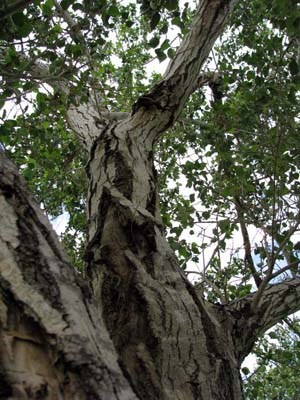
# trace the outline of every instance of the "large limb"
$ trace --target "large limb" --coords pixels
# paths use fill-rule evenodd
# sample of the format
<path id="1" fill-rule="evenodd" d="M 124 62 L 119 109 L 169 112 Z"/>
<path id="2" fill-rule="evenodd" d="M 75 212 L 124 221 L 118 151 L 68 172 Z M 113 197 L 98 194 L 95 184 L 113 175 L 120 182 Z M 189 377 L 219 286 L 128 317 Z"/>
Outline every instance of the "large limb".
<path id="1" fill-rule="evenodd" d="M 177 51 L 161 81 L 149 92 L 139 98 L 133 107 L 132 116 L 128 116 L 126 125 L 121 128 L 133 132 L 138 126 L 139 137 L 144 140 L 148 149 L 152 149 L 153 142 L 169 127 L 174 123 L 192 92 L 213 77 L 201 73 L 201 69 L 217 38 L 223 29 L 230 11 L 238 0 L 201 0 L 197 9 L 191 29 L 179 47 Z M 86 142 L 91 143 L 88 131 L 100 134 L 100 129 L 95 126 L 94 117 L 90 118 L 83 108 L 73 107 L 69 116 L 69 122 L 80 137 L 87 135 Z M 123 113 L 122 117 L 127 117 Z M 88 130 L 84 128 L 88 126 Z"/>
<path id="2" fill-rule="evenodd" d="M 135 400 L 136 396 L 132 389 L 132 385 L 139 399 L 168 400 L 223 399 L 242 400 L 239 375 L 232 348 L 227 344 L 231 339 L 228 329 L 223 329 L 217 321 L 218 307 L 210 309 L 195 294 L 192 287 L 178 273 L 175 260 L 164 241 L 153 243 L 157 238 L 145 236 L 145 229 L 151 235 L 151 214 L 142 215 L 136 210 L 136 220 L 130 220 L 130 203 L 124 199 L 117 204 L 118 191 L 107 205 L 108 216 L 102 213 L 104 234 L 109 236 L 101 241 L 106 246 L 98 251 L 98 263 L 103 267 L 98 272 L 106 278 L 102 287 L 102 309 L 95 306 L 91 292 L 81 278 L 68 263 L 48 222 L 27 190 L 16 169 L 1 151 L 0 156 L 0 216 L 1 220 L 0 251 L 0 378 L 1 394 L 7 398 L 31 399 L 36 398 L 62 398 L 68 400 L 100 399 L 109 400 Z M 102 319 L 103 312 L 118 351 L 117 356 Z M 130 240 L 136 240 L 129 248 L 121 249 L 130 235 Z M 109 244 L 113 244 L 117 253 L 110 253 Z M 147 253 L 147 245 L 159 247 Z M 114 224 L 119 218 L 123 219 L 122 225 Z M 127 218 L 132 225 L 126 228 Z M 152 260 L 158 270 L 153 270 Z M 105 211 L 105 203 L 99 211 Z M 143 260 L 143 253 L 149 258 Z M 111 214 L 119 211 L 119 216 Z M 223 339 L 218 341 L 220 333 Z"/>
<path id="3" fill-rule="evenodd" d="M 237 0 L 201 0 L 197 9 L 191 29 L 178 49 L 161 82 L 154 87 L 149 93 L 140 97 L 133 107 L 132 116 L 125 116 L 122 121 L 111 121 L 103 127 L 103 121 L 98 116 L 96 106 L 86 108 L 86 106 L 72 107 L 68 114 L 70 124 L 91 151 L 89 167 L 90 189 L 91 196 L 88 201 L 88 209 L 90 225 L 89 236 L 91 241 L 97 229 L 97 216 L 101 199 L 105 188 L 116 201 L 120 201 L 123 195 L 130 201 L 132 210 L 139 210 L 143 207 L 149 214 L 149 208 L 153 209 L 151 213 L 156 219 L 160 219 L 157 201 L 156 185 L 153 167 L 153 143 L 176 119 L 183 107 L 188 97 L 195 89 L 195 82 L 206 82 L 200 71 L 215 41 L 222 31 L 230 12 Z M 121 195 L 116 195 L 116 186 L 113 182 L 127 179 L 127 188 L 122 188 Z M 113 193 L 110 188 L 114 188 Z M 135 211 L 133 215 L 139 213 Z"/>
<path id="4" fill-rule="evenodd" d="M 0 381 L 1 394 L 6 398 L 20 398 L 24 399 L 45 398 L 84 399 L 136 399 L 117 364 L 117 356 L 104 324 L 92 298 L 91 291 L 67 260 L 49 223 L 28 191 L 14 166 L 0 151 L 0 219 L 1 223 L 0 244 Z"/>
<path id="5" fill-rule="evenodd" d="M 270 285 L 262 292 L 259 303 L 253 306 L 256 293 L 252 293 L 245 297 L 230 304 L 226 308 L 236 319 L 234 334 L 236 345 L 236 351 L 241 362 L 248 353 L 249 353 L 255 341 L 268 329 L 289 315 L 300 310 L 300 278 L 296 278 L 286 280 L 278 284 Z"/>
<path id="6" fill-rule="evenodd" d="M 197 8 L 191 29 L 177 50 L 175 56 L 170 63 L 162 79 L 150 92 L 139 98 L 133 108 L 133 115 L 138 112 L 142 114 L 147 109 L 155 110 L 159 114 L 163 114 L 163 119 L 158 117 L 158 126 L 160 127 L 151 133 L 154 141 L 158 136 L 174 123 L 192 92 L 198 87 L 202 80 L 200 72 L 203 65 L 216 40 L 224 28 L 228 15 L 238 0 L 201 0 Z"/>

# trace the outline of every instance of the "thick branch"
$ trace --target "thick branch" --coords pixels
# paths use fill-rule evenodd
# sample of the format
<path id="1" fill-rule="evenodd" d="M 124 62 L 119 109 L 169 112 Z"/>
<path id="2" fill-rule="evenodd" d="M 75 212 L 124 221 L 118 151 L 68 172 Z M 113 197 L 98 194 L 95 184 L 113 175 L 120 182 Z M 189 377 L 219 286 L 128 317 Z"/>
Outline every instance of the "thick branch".
<path id="1" fill-rule="evenodd" d="M 123 120 L 129 117 L 129 114 L 124 112 L 113 112 L 103 111 L 99 112 L 99 102 L 94 101 L 96 97 L 90 96 L 88 102 L 77 106 L 71 106 L 67 113 L 67 121 L 70 128 L 74 131 L 88 153 L 90 151 L 94 142 L 100 135 L 102 130 L 106 127 L 108 123 L 114 124 Z"/>
<path id="2" fill-rule="evenodd" d="M 268 286 L 263 292 L 258 305 L 253 309 L 252 305 L 255 293 L 249 295 L 230 304 L 228 308 L 237 318 L 237 329 L 240 333 L 236 335 L 237 351 L 241 360 L 249 353 L 256 339 L 264 333 L 268 329 L 289 315 L 300 310 L 300 277 L 294 279 L 290 279 L 278 284 Z"/>
<path id="3" fill-rule="evenodd" d="M 153 140 L 162 132 L 172 125 L 177 118 L 191 93 L 199 86 L 199 82 L 200 71 L 217 38 L 220 34 L 224 27 L 228 16 L 233 7 L 237 2 L 237 0 L 226 1 L 222 0 L 201 0 L 197 9 L 191 29 L 178 49 L 174 58 L 170 63 L 166 72 L 161 82 L 156 85 L 148 94 L 140 97 L 133 107 L 133 115 L 140 109 L 142 114 L 147 110 L 151 110 L 151 114 L 155 110 L 159 113 L 163 112 L 164 116 L 164 122 L 159 117 L 156 130 L 152 132 Z"/>

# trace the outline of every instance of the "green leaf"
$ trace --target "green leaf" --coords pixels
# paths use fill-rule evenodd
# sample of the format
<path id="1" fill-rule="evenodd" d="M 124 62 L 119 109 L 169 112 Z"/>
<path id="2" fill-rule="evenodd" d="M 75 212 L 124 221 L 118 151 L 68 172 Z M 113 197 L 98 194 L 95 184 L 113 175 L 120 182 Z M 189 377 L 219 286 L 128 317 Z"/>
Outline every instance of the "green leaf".
<path id="1" fill-rule="evenodd" d="M 294 58 L 290 61 L 289 65 L 289 69 L 291 74 L 293 75 L 297 75 L 299 72 L 299 67 L 297 62 Z"/>
<path id="2" fill-rule="evenodd" d="M 164 22 L 163 24 L 162 22 L 162 25 L 159 31 L 160 31 L 161 34 L 166 34 L 168 31 L 168 27 L 169 29 L 168 23 Z"/>
<path id="3" fill-rule="evenodd" d="M 203 212 L 202 213 L 202 218 L 206 219 L 206 220 L 210 218 L 211 214 L 209 213 L 211 212 L 205 211 Z"/>
<path id="4" fill-rule="evenodd" d="M 154 30 L 158 24 L 160 20 L 161 17 L 159 13 L 157 12 L 155 12 L 152 16 L 150 23 L 150 26 L 151 30 Z"/>
<path id="5" fill-rule="evenodd" d="M 130 20 L 127 20 L 126 22 L 126 26 L 130 28 L 131 27 L 134 25 L 134 21 Z"/>
<path id="6" fill-rule="evenodd" d="M 271 339 L 276 339 L 277 337 L 276 333 L 274 332 L 269 332 L 268 334 Z"/>
<path id="7" fill-rule="evenodd" d="M 70 5 L 72 4 L 73 0 L 62 0 L 60 4 L 61 4 L 61 7 L 65 10 L 67 10 Z"/>
<path id="8" fill-rule="evenodd" d="M 72 7 L 74 11 L 79 10 L 84 11 L 84 7 L 83 4 L 77 3 L 76 3 L 72 5 Z"/>
<path id="9" fill-rule="evenodd" d="M 119 10 L 117 6 L 113 5 L 111 6 L 106 10 L 106 14 L 112 17 L 117 17 L 119 14 Z"/>
<path id="10" fill-rule="evenodd" d="M 53 4 L 54 6 L 53 0 L 47 0 L 42 6 L 42 11 L 45 16 L 51 16 L 52 12 Z"/>
<path id="11" fill-rule="evenodd" d="M 160 62 L 164 61 L 167 57 L 165 53 L 159 48 L 160 49 L 155 49 L 155 52 Z"/>
<path id="12" fill-rule="evenodd" d="M 175 55 L 176 53 L 176 52 L 173 48 L 169 48 L 167 52 L 168 57 L 172 59 Z"/>
<path id="13" fill-rule="evenodd" d="M 193 242 L 191 247 L 194 254 L 198 254 L 200 253 L 199 248 L 197 244 L 198 243 Z"/>
<path id="14" fill-rule="evenodd" d="M 18 29 L 18 35 L 21 37 L 26 37 L 31 33 L 32 29 L 32 25 L 29 23 L 27 23 L 23 25 Z"/>
<path id="15" fill-rule="evenodd" d="M 173 24 L 181 28 L 183 28 L 183 24 L 179 16 L 177 16 L 172 19 L 172 24 Z"/>
<path id="16" fill-rule="evenodd" d="M 27 18 L 22 12 L 18 12 L 12 15 L 12 19 L 15 25 L 19 27 L 23 25 L 27 22 Z"/>
<path id="17" fill-rule="evenodd" d="M 164 41 L 160 47 L 161 50 L 164 51 L 168 49 L 170 45 L 170 43 L 168 39 L 164 40 Z"/>
<path id="18" fill-rule="evenodd" d="M 172 11 L 178 8 L 178 0 L 167 0 L 165 4 L 166 9 L 170 11 Z"/>
<path id="19" fill-rule="evenodd" d="M 149 42 L 150 47 L 154 48 L 157 47 L 160 41 L 160 38 L 157 36 L 155 36 L 151 38 Z"/>

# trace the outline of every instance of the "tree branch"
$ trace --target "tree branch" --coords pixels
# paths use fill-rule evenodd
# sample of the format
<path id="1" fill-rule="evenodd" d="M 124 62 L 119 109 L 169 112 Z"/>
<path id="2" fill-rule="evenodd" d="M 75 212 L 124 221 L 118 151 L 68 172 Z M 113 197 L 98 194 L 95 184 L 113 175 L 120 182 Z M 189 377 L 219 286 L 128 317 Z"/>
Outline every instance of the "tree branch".
<path id="1" fill-rule="evenodd" d="M 141 117 L 144 112 L 148 110 L 153 114 L 155 112 L 163 115 L 163 120 L 158 118 L 156 130 L 152 132 L 153 141 L 164 131 L 174 123 L 185 104 L 188 98 L 199 85 L 199 78 L 201 69 L 218 36 L 219 36 L 225 25 L 227 18 L 233 7 L 239 0 L 201 0 L 197 9 L 191 29 L 179 47 L 174 57 L 170 63 L 162 79 L 150 92 L 145 95 L 140 97 L 133 107 L 132 114 L 134 115 L 140 111 L 138 118 Z"/>
<path id="2" fill-rule="evenodd" d="M 34 80 L 39 80 L 44 83 L 46 83 L 61 94 L 68 95 L 70 91 L 71 84 L 68 80 L 63 77 L 63 73 L 55 76 L 50 73 L 48 64 L 43 63 L 37 59 L 33 59 L 29 57 L 20 51 L 16 51 L 17 55 L 21 62 L 25 62 L 26 64 L 22 72 L 27 74 Z M 5 55 L 5 49 L 2 47 L 0 47 L 0 61 Z M 16 79 L 16 75 L 11 74 L 11 80 Z M 17 74 L 17 78 L 21 77 Z"/>
<path id="3" fill-rule="evenodd" d="M 202 278 L 202 282 L 196 284 L 195 287 L 196 291 L 198 289 L 201 284 L 202 286 L 204 281 L 208 286 L 212 287 L 211 288 L 219 298 L 221 302 L 221 304 L 225 304 L 227 302 L 226 299 L 221 291 L 216 284 L 205 276 L 204 272 L 192 271 L 184 271 L 185 274 L 196 274 L 201 276 Z"/>
<path id="4" fill-rule="evenodd" d="M 236 337 L 236 349 L 241 361 L 250 351 L 256 339 L 264 333 L 264 332 L 289 315 L 300 310 L 300 278 L 286 280 L 280 284 L 270 285 L 262 292 L 259 303 L 254 310 L 252 304 L 256 294 L 252 293 L 241 299 L 237 300 L 226 306 L 229 312 L 236 316 L 238 315 L 236 328 L 240 333 Z"/>
<path id="5" fill-rule="evenodd" d="M 297 230 L 300 222 L 300 213 L 298 213 L 295 224 L 288 232 L 285 237 L 281 242 L 278 249 L 277 250 L 272 256 L 270 261 L 268 261 L 268 269 L 266 274 L 260 286 L 253 299 L 252 306 L 253 309 L 255 309 L 259 303 L 265 289 L 270 280 L 274 278 L 273 273 L 273 271 L 276 260 L 280 254 L 283 250 L 288 241 L 291 237 Z"/>
<path id="6" fill-rule="evenodd" d="M 297 231 L 300 224 L 300 211 L 299 211 L 296 217 L 295 225 L 292 227 L 290 229 L 283 240 L 279 243 L 279 246 L 273 257 L 275 263 L 275 261 L 280 254 L 284 249 L 286 245 L 294 233 Z"/>
<path id="7" fill-rule="evenodd" d="M 240 201 L 238 197 L 234 198 L 234 203 L 236 208 L 238 219 L 241 228 L 243 239 L 245 252 L 244 263 L 245 261 L 245 266 L 248 267 L 255 281 L 257 288 L 259 287 L 262 282 L 262 280 L 258 272 L 255 267 L 251 253 L 251 246 L 247 228 L 246 225 L 242 207 Z"/>
<path id="8" fill-rule="evenodd" d="M 292 269 L 292 268 L 297 267 L 297 265 L 300 263 L 297 261 L 295 261 L 288 264 L 284 267 L 281 268 L 272 274 L 270 280 L 274 279 L 275 278 L 284 272 L 285 272 Z M 296 277 L 296 276 L 297 275 L 293 276 Z"/>
<path id="9" fill-rule="evenodd" d="M 125 119 L 129 116 L 129 113 L 117 112 L 109 112 L 106 108 L 101 106 L 98 94 L 93 90 L 90 94 L 88 102 L 78 106 L 72 105 L 67 112 L 67 119 L 70 127 L 75 133 L 88 152 L 94 140 L 98 137 L 101 130 L 110 122 L 116 123 Z M 43 83 L 47 84 L 59 93 L 65 96 L 68 96 L 72 87 L 72 83 L 63 77 L 63 73 L 60 75 L 54 76 L 50 73 L 48 65 L 38 60 L 31 59 L 21 52 L 18 52 L 19 59 L 26 62 L 25 70 L 30 77 L 35 80 L 39 80 Z M 3 49 L 0 48 L 0 60 L 4 55 Z M 19 97 L 24 93 L 20 93 Z"/>
<path id="10" fill-rule="evenodd" d="M 285 318 L 284 321 L 295 335 L 297 335 L 299 338 L 300 340 L 300 331 L 293 321 L 288 318 Z"/>

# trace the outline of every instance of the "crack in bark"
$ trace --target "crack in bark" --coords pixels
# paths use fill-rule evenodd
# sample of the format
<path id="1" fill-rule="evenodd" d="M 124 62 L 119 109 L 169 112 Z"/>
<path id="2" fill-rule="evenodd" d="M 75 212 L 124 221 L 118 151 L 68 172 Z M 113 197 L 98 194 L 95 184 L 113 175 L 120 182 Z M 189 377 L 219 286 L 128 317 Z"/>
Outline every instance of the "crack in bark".
<path id="1" fill-rule="evenodd" d="M 54 291 L 67 294 L 64 304 L 67 309 L 58 314 L 60 318 L 69 322 L 58 327 L 51 325 L 43 316 L 36 301 L 27 311 L 47 332 L 46 344 L 52 343 L 57 362 L 48 362 L 57 369 L 68 368 L 72 382 L 80 382 L 87 398 L 123 398 L 115 388 L 124 385 L 127 389 L 123 399 L 135 399 L 134 391 L 140 399 L 154 400 L 191 399 L 238 400 L 242 399 L 238 368 L 242 357 L 251 347 L 256 336 L 283 314 L 296 308 L 298 289 L 288 283 L 280 289 L 267 289 L 257 310 L 251 309 L 251 296 L 237 305 L 213 306 L 198 297 L 195 290 L 180 270 L 174 256 L 167 243 L 159 217 L 156 189 L 156 176 L 153 164 L 152 149 L 154 141 L 174 122 L 183 107 L 185 100 L 194 90 L 194 82 L 204 61 L 224 23 L 231 2 L 219 0 L 203 0 L 199 5 L 192 28 L 175 56 L 162 80 L 136 102 L 131 115 L 118 122 L 109 122 L 101 129 L 93 108 L 88 109 L 88 104 L 77 110 L 81 117 L 77 132 L 87 146 L 91 145 L 87 171 L 90 181 L 88 204 L 89 216 L 89 243 L 86 250 L 87 274 L 93 286 L 98 307 L 96 312 L 90 289 L 71 273 L 60 251 L 36 216 L 27 211 L 26 217 L 32 222 L 18 227 L 33 240 L 40 240 L 39 234 L 52 250 L 56 273 L 51 269 L 52 265 L 48 260 L 49 271 L 43 276 L 47 263 L 47 248 L 41 249 L 41 255 L 32 251 L 29 255 L 42 263 L 41 271 L 32 270 L 27 278 L 30 282 L 34 273 L 41 274 L 40 286 L 47 291 L 46 283 L 54 282 Z M 0 285 L 11 291 L 14 282 L 1 279 Z M 102 319 L 102 314 L 115 346 L 109 341 Z M 112 368 L 106 362 L 108 357 L 117 355 Z M 20 247 L 20 262 L 27 252 Z M 284 301 L 278 304 L 279 291 Z M 15 249 L 11 246 L 8 253 L 13 253 Z M 52 301 L 56 293 L 50 293 Z M 10 200 L 14 207 L 13 196 Z M 21 300 L 16 300 L 17 307 Z"/>

